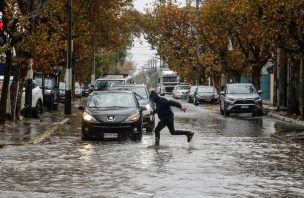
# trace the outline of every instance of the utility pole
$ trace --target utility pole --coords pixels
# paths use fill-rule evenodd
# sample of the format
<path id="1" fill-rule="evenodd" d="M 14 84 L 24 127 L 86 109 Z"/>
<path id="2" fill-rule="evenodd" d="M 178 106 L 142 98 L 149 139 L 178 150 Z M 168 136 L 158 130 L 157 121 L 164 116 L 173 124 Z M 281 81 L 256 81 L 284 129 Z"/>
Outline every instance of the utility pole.
<path id="1" fill-rule="evenodd" d="M 197 70 L 196 75 L 196 85 L 199 85 L 200 83 L 201 68 L 199 64 L 199 58 L 200 50 L 199 37 L 198 28 L 196 28 L 196 66 Z M 199 21 L 199 8 L 200 0 L 196 0 L 196 21 L 197 25 Z"/>
<path id="2" fill-rule="evenodd" d="M 95 28 L 94 26 L 93 39 L 93 60 L 92 67 L 91 82 L 91 86 L 95 84 L 96 75 L 95 74 L 96 60 L 95 45 Z"/>
<path id="3" fill-rule="evenodd" d="M 71 94 L 72 82 L 72 39 L 72 0 L 68 0 L 67 11 L 68 26 L 67 29 L 67 67 L 65 75 L 65 114 L 67 115 L 71 115 L 71 102 L 72 96 L 71 98 L 72 92 Z"/>

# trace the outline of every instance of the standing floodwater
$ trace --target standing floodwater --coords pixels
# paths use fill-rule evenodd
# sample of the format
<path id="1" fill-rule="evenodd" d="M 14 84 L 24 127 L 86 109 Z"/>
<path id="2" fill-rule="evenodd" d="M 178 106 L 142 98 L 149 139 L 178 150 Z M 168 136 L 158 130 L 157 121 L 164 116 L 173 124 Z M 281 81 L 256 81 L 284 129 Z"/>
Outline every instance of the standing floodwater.
<path id="1" fill-rule="evenodd" d="M 82 141 L 80 137 L 80 113 L 73 117 L 71 126 L 67 125 L 39 145 L 17 146 L 10 146 L 0 150 L 0 173 L 1 177 L 0 186 L 0 197 L 192 197 L 302 197 L 304 193 L 304 157 L 303 150 L 300 146 L 279 141 L 271 137 L 274 132 L 294 127 L 265 117 L 236 116 L 224 117 L 220 115 L 218 109 L 209 110 L 201 106 L 196 107 L 189 104 L 187 113 L 182 113 L 174 108 L 176 128 L 194 131 L 195 135 L 191 143 L 187 143 L 185 136 L 171 136 L 166 128 L 161 133 L 161 144 L 158 149 L 154 149 L 154 134 L 144 134 L 143 139 L 140 143 L 128 142 L 116 142 Z"/>

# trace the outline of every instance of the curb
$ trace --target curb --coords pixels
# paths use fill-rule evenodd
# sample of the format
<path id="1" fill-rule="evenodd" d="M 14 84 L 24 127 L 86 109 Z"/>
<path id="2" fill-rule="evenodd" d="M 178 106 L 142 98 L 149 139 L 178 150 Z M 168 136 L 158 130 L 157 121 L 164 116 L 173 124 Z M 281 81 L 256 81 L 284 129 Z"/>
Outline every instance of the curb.
<path id="1" fill-rule="evenodd" d="M 59 130 L 59 126 L 63 125 L 69 122 L 70 120 L 70 118 L 65 118 L 65 119 L 61 121 L 61 122 L 50 128 L 46 130 L 40 134 L 32 138 L 31 140 L 22 142 L 21 146 L 22 145 L 36 144 L 39 143 L 56 131 L 58 128 Z"/>
<path id="2" fill-rule="evenodd" d="M 304 121 L 295 120 L 287 117 L 271 113 L 268 113 L 267 115 L 268 117 L 277 119 L 283 121 L 295 124 L 304 126 Z"/>

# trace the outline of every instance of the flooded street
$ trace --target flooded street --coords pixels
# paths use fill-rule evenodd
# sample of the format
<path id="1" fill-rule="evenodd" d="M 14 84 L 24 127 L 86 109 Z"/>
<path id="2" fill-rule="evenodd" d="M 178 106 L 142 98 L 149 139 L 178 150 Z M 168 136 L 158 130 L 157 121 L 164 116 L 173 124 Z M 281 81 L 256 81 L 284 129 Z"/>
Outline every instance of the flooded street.
<path id="1" fill-rule="evenodd" d="M 160 149 L 154 149 L 154 134 L 144 133 L 142 141 L 138 143 L 128 142 L 116 142 L 82 141 L 80 137 L 80 112 L 73 116 L 71 125 L 65 125 L 58 131 L 40 144 L 21 146 L 9 146 L 0 150 L 0 176 L 0 197 L 304 197 L 304 154 L 301 146 L 280 141 L 270 136 L 276 132 L 296 127 L 265 117 L 252 117 L 247 115 L 226 117 L 221 116 L 217 107 L 208 108 L 187 104 L 188 110 L 185 114 L 174 108 L 176 129 L 186 129 L 196 132 L 192 142 L 188 144 L 185 137 L 170 135 L 168 129 L 164 129 L 161 133 Z"/>

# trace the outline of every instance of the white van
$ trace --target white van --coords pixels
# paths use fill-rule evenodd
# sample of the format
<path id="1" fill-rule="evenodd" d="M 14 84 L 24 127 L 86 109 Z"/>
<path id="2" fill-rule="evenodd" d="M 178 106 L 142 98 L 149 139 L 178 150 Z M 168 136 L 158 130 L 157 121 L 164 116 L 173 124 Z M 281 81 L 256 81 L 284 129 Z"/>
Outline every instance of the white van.
<path id="1" fill-rule="evenodd" d="M 101 90 L 106 90 L 110 87 L 114 85 L 129 84 L 135 84 L 133 77 L 126 74 L 105 74 L 100 78 L 95 81 L 94 90 L 100 91 Z"/>

